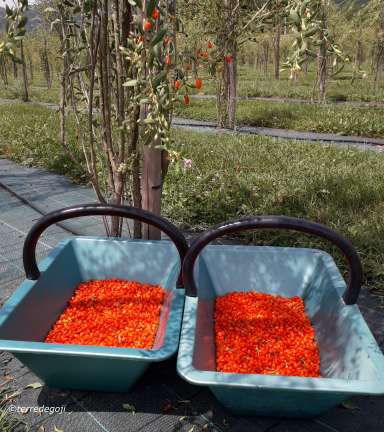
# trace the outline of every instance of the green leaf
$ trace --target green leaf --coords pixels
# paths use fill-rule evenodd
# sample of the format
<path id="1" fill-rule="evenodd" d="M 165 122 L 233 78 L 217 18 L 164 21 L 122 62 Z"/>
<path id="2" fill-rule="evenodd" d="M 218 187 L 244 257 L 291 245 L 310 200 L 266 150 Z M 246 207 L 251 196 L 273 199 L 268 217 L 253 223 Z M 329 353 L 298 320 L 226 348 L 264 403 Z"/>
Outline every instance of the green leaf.
<path id="1" fill-rule="evenodd" d="M 301 29 L 301 21 L 299 16 L 295 10 L 291 9 L 290 11 L 290 15 L 294 23 L 298 29 Z"/>
<path id="2" fill-rule="evenodd" d="M 337 75 L 342 72 L 342 69 L 343 71 L 345 65 L 343 64 L 339 69 L 339 70 L 333 73 L 333 77 Z"/>
<path id="3" fill-rule="evenodd" d="M 128 0 L 130 4 L 135 6 L 135 5 L 141 9 L 142 11 L 142 4 L 141 0 Z"/>
<path id="4" fill-rule="evenodd" d="M 153 89 L 155 90 L 163 79 L 165 78 L 167 73 L 166 71 L 163 71 L 158 74 L 157 74 L 153 80 L 152 85 L 153 85 Z"/>
<path id="5" fill-rule="evenodd" d="M 302 58 L 299 62 L 298 60 L 298 65 L 302 65 L 304 63 L 308 60 L 308 57 L 307 57 L 303 59 Z"/>
<path id="6" fill-rule="evenodd" d="M 156 57 L 156 52 L 153 50 L 152 49 L 149 55 L 148 62 L 148 68 L 151 69 L 152 69 L 155 57 Z"/>
<path id="7" fill-rule="evenodd" d="M 44 386 L 43 385 L 43 384 L 36 382 L 37 383 L 30 384 L 25 387 L 25 389 L 31 388 L 36 389 Z"/>
<path id="8" fill-rule="evenodd" d="M 150 104 L 152 103 L 152 99 L 148 98 L 144 98 L 140 100 L 139 102 L 140 106 L 142 104 Z"/>
<path id="9" fill-rule="evenodd" d="M 317 24 L 314 26 L 305 33 L 304 36 L 306 38 L 314 35 L 320 30 L 320 26 Z"/>
<path id="10" fill-rule="evenodd" d="M 157 124 L 158 122 L 158 120 L 154 119 L 145 119 L 141 122 L 144 124 Z"/>
<path id="11" fill-rule="evenodd" d="M 146 13 L 146 17 L 149 18 L 151 17 L 154 12 L 155 8 L 155 0 L 149 0 L 147 7 Z"/>
<path id="12" fill-rule="evenodd" d="M 11 10 L 7 4 L 5 4 L 5 6 L 6 16 L 10 16 L 14 13 L 12 13 L 12 8 Z"/>
<path id="13" fill-rule="evenodd" d="M 167 32 L 167 30 L 163 28 L 153 37 L 153 38 L 150 44 L 152 47 L 156 45 L 161 41 L 162 41 Z"/>
<path id="14" fill-rule="evenodd" d="M 167 149 L 165 145 L 157 145 L 156 147 L 155 145 L 155 149 L 162 150 L 167 150 Z"/>
<path id="15" fill-rule="evenodd" d="M 132 87 L 137 85 L 137 81 L 135 78 L 134 80 L 130 80 L 124 83 L 123 86 Z"/>
<path id="16" fill-rule="evenodd" d="M 253 38 L 251 37 L 247 37 L 243 39 L 238 42 L 238 45 L 241 45 L 248 41 L 249 40 Z"/>
<path id="17" fill-rule="evenodd" d="M 26 24 L 28 20 L 28 17 L 26 16 L 22 16 L 22 17 L 19 22 L 18 27 L 19 28 L 23 28 Z"/>
<path id="18" fill-rule="evenodd" d="M 134 415 L 135 413 L 135 407 L 129 404 L 123 404 L 123 408 L 125 409 L 133 412 Z"/>
<path id="19" fill-rule="evenodd" d="M 316 46 L 320 46 L 324 44 L 325 40 L 318 40 L 314 42 L 313 45 Z"/>
<path id="20" fill-rule="evenodd" d="M 312 57 L 316 57 L 318 56 L 317 53 L 307 49 L 306 52 L 306 54 Z"/>
<path id="21" fill-rule="evenodd" d="M 7 53 L 10 58 L 11 58 L 13 62 L 18 64 L 22 64 L 24 63 L 20 60 L 22 59 L 20 59 L 14 55 L 10 53 Z"/>
<path id="22" fill-rule="evenodd" d="M 340 404 L 345 408 L 352 410 L 357 409 L 361 409 L 361 408 L 357 406 L 352 402 L 349 400 L 346 400 Z"/>

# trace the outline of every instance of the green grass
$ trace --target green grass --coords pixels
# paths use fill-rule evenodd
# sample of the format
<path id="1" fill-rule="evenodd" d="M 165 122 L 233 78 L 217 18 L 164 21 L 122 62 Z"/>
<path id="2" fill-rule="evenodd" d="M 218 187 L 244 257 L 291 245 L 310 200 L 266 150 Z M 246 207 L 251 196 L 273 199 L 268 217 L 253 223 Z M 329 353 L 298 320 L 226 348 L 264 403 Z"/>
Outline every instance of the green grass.
<path id="1" fill-rule="evenodd" d="M 31 166 L 38 166 L 71 176 L 74 181 L 81 183 L 85 181 L 85 176 L 73 163 L 63 151 L 60 144 L 60 122 L 59 115 L 56 110 L 42 106 L 21 103 L 0 103 L 0 118 L 4 125 L 0 139 L 0 157 L 10 158 L 19 164 Z M 67 130 L 66 143 L 80 161 L 85 162 L 81 147 L 81 143 L 74 138 L 77 128 L 73 115 L 66 115 Z"/>
<path id="2" fill-rule="evenodd" d="M 238 66 L 238 76 L 237 95 L 244 97 L 272 97 L 295 98 L 310 99 L 313 85 L 315 67 L 313 64 L 309 67 L 307 75 L 303 73 L 299 73 L 297 87 L 294 87 L 293 80 L 289 80 L 289 72 L 280 73 L 279 81 L 274 79 L 273 70 L 273 65 L 269 65 L 267 78 L 258 70 L 245 66 Z M 373 76 L 368 73 L 368 79 L 357 78 L 351 86 L 351 72 L 343 72 L 332 81 L 328 79 L 326 83 L 326 96 L 327 100 L 356 101 L 384 101 L 384 75 L 382 78 L 380 91 L 374 90 Z M 190 94 L 196 94 L 201 93 L 206 94 L 216 94 L 216 83 L 214 79 L 210 78 L 204 74 L 200 74 L 203 81 L 201 90 L 193 90 Z M 317 90 L 315 94 L 317 96 Z"/>
<path id="3" fill-rule="evenodd" d="M 290 129 L 297 131 L 303 131 L 333 133 L 345 135 L 351 135 L 384 138 L 384 107 L 361 107 L 342 105 L 312 104 L 303 104 L 291 102 L 280 103 L 276 102 L 254 101 L 240 101 L 236 101 L 236 123 L 240 125 L 248 125 L 271 128 Z M 174 115 L 179 117 L 216 122 L 217 120 L 216 99 L 197 99 L 191 98 L 189 106 L 185 104 L 184 100 L 178 103 Z"/>
<path id="4" fill-rule="evenodd" d="M 349 239 L 357 249 L 362 260 L 364 271 L 364 283 L 371 287 L 379 288 L 384 295 L 384 187 L 382 179 L 384 167 L 384 156 L 371 151 L 361 151 L 354 148 L 345 149 L 334 146 L 272 139 L 261 136 L 205 133 L 174 129 L 172 137 L 183 143 L 189 157 L 196 163 L 182 173 L 171 171 L 166 180 L 162 204 L 164 216 L 184 229 L 201 230 L 226 220 L 253 215 L 284 215 L 297 217 L 321 223 L 338 231 Z M 347 270 L 347 263 L 336 248 L 323 241 L 307 235 L 277 230 L 247 234 L 248 241 L 260 245 L 289 246 L 318 248 L 331 252 L 344 276 Z"/>
<path id="5" fill-rule="evenodd" d="M 28 95 L 29 101 L 35 101 L 52 103 L 59 104 L 60 102 L 60 91 L 52 89 L 53 90 L 39 90 L 28 88 Z M 0 98 L 17 100 L 22 101 L 24 100 L 24 89 L 21 83 L 16 83 L 18 84 L 5 86 L 6 85 L 0 85 Z"/>
<path id="6" fill-rule="evenodd" d="M 8 409 L 4 407 L 0 409 L 0 432 L 11 432 L 16 430 L 16 429 L 20 431 L 24 431 L 28 432 L 29 428 L 23 421 L 13 414 L 12 414 L 7 410 Z M 1 391 L 0 394 L 5 396 L 5 391 Z M 12 394 L 12 389 L 11 392 Z M 24 426 L 23 428 L 21 427 Z"/>
<path id="7" fill-rule="evenodd" d="M 39 71 L 33 70 L 33 81 L 30 77 L 29 66 L 27 68 L 27 77 L 28 85 L 30 86 L 43 87 L 47 87 L 47 82 L 43 73 Z M 18 75 L 16 79 L 14 76 L 12 71 L 11 74 L 9 68 L 7 73 L 8 81 L 9 85 L 14 85 L 18 83 L 22 83 L 22 75 L 21 68 L 19 68 Z M 56 72 L 51 77 L 51 88 L 60 88 L 60 83 Z"/>
<path id="8" fill-rule="evenodd" d="M 245 97 L 273 97 L 310 99 L 312 90 L 315 69 L 313 62 L 308 69 L 307 75 L 301 72 L 298 78 L 298 85 L 294 88 L 293 81 L 289 79 L 289 72 L 280 73 L 279 81 L 274 79 L 273 64 L 268 65 L 268 75 L 266 78 L 259 70 L 245 66 L 238 66 L 238 76 L 237 95 Z M 327 100 L 354 101 L 369 101 L 384 102 L 384 74 L 382 74 L 381 90 L 375 90 L 373 76 L 369 71 L 368 65 L 362 65 L 368 69 L 368 79 L 357 78 L 351 86 L 351 72 L 346 69 L 333 80 L 327 79 L 326 86 L 326 96 Z M 35 101 L 52 102 L 58 103 L 60 98 L 59 91 L 55 90 L 49 91 L 48 96 L 43 96 L 45 90 L 36 90 L 30 89 L 31 93 L 30 99 Z M 216 83 L 215 79 L 209 78 L 207 74 L 202 73 L 198 75 L 203 79 L 203 85 L 200 90 L 194 89 L 189 93 L 194 94 L 202 93 L 205 94 L 216 94 Z M 37 86 L 46 87 L 46 82 L 42 72 L 34 72 L 34 80 L 28 79 L 29 86 Z M 22 84 L 21 73 L 16 80 L 12 74 L 8 74 L 8 79 L 10 86 Z M 52 84 L 53 88 L 59 88 L 59 82 L 55 74 Z M 0 98 L 2 93 L 0 88 Z M 194 82 L 193 78 L 190 82 Z M 48 100 L 49 97 L 53 99 Z"/>
<path id="9" fill-rule="evenodd" d="M 193 159 L 194 164 L 183 172 L 177 172 L 171 167 L 166 179 L 162 201 L 163 215 L 177 225 L 186 229 L 201 230 L 225 220 L 253 215 L 285 215 L 303 218 L 325 224 L 346 236 L 356 247 L 362 260 L 364 271 L 364 283 L 384 294 L 384 183 L 382 179 L 384 168 L 384 156 L 376 152 L 289 140 L 278 140 L 261 136 L 204 133 L 174 128 L 172 132 L 173 138 L 184 145 L 188 158 Z M 71 176 L 73 180 L 84 184 L 86 180 L 63 152 L 59 142 L 60 133 L 59 116 L 54 110 L 39 106 L 17 103 L 0 105 L 0 122 L 4 125 L 0 139 L 0 157 L 8 157 L 18 163 L 33 166 L 38 166 Z M 331 252 L 342 272 L 346 276 L 347 265 L 341 254 L 326 242 L 301 234 L 282 231 L 266 231 L 247 234 L 247 240 L 253 244 L 319 248 Z M 67 118 L 67 144 L 83 162 L 80 142 L 75 140 L 76 124 L 70 114 Z"/>

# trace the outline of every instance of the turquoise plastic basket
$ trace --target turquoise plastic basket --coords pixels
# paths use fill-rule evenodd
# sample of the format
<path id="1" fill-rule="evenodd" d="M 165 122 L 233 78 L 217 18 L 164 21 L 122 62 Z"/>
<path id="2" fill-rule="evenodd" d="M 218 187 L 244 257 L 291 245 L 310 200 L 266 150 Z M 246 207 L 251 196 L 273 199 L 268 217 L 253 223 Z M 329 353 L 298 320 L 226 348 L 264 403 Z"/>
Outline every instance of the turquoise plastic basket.
<path id="1" fill-rule="evenodd" d="M 185 305 L 177 366 L 178 373 L 187 381 L 196 385 L 208 386 L 225 408 L 232 413 L 246 415 L 310 418 L 317 417 L 353 395 L 384 395 L 384 357 L 359 311 L 356 302 L 361 286 L 361 265 L 357 254 L 353 247 L 344 237 L 326 227 L 298 219 L 272 216 L 240 219 L 218 225 L 204 232 L 191 246 L 185 258 L 183 268 L 183 278 L 187 295 Z M 314 326 L 315 338 L 320 354 L 320 373 L 323 379 L 272 375 L 223 373 L 216 370 L 214 323 L 215 298 L 236 291 L 248 292 L 252 290 L 290 298 L 297 296 L 304 299 L 307 316 Z M 219 236 L 242 230 L 261 228 L 284 228 L 310 233 L 330 240 L 342 250 L 350 263 L 350 281 L 347 288 L 332 258 L 320 250 L 270 247 L 221 246 L 205 245 Z"/>
<path id="2" fill-rule="evenodd" d="M 10 352 L 50 387 L 74 389 L 125 392 L 129 391 L 140 378 L 152 362 L 165 360 L 177 352 L 184 301 L 184 290 L 179 277 L 180 265 L 188 247 L 182 234 L 168 222 L 150 213 L 127 207 L 94 204 L 60 210 L 44 217 L 30 230 L 24 246 L 24 264 L 27 276 L 38 280 L 26 280 L 0 310 L 0 350 Z M 161 285 L 165 291 L 159 326 L 154 343 L 153 349 L 140 349 L 44 343 L 45 338 L 73 295 L 77 286 L 87 280 L 108 279 L 128 280 Z M 91 237 L 71 237 L 59 243 L 37 268 L 34 253 L 37 240 L 45 228 L 57 221 L 92 214 L 101 214 L 128 217 L 148 223 L 165 231 L 177 245 L 167 241 L 132 240 Z"/>

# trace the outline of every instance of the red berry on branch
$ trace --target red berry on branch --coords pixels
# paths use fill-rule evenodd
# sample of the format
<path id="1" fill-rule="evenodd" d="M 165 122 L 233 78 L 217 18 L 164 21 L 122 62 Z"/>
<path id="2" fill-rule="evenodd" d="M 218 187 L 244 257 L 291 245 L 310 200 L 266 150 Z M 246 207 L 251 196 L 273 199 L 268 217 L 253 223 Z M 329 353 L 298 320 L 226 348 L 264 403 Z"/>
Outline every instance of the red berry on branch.
<path id="1" fill-rule="evenodd" d="M 195 85 L 197 89 L 201 89 L 202 83 L 201 79 L 199 78 L 197 78 L 196 83 L 196 85 Z"/>
<path id="2" fill-rule="evenodd" d="M 205 52 L 205 57 L 208 58 L 209 57 L 209 53 L 207 52 Z"/>
<path id="3" fill-rule="evenodd" d="M 208 46 L 208 48 L 212 48 L 212 45 L 209 41 Z"/>
<path id="4" fill-rule="evenodd" d="M 147 31 L 151 26 L 150 22 L 147 21 L 145 24 L 145 26 L 144 26 Z"/>
<path id="5" fill-rule="evenodd" d="M 227 63 L 230 63 L 232 60 L 230 56 L 228 56 L 224 59 L 226 59 Z"/>
<path id="6" fill-rule="evenodd" d="M 171 64 L 171 60 L 169 56 L 166 56 L 165 59 L 166 64 L 169 66 Z"/>
<path id="7" fill-rule="evenodd" d="M 188 104 L 189 104 L 190 101 L 188 97 L 185 97 L 185 103 Z"/>
<path id="8" fill-rule="evenodd" d="M 186 68 L 189 72 L 191 70 L 189 65 L 188 64 Z"/>
<path id="9" fill-rule="evenodd" d="M 169 41 L 169 37 L 168 37 L 165 39 L 165 43 L 168 44 Z"/>
<path id="10" fill-rule="evenodd" d="M 179 82 L 181 81 L 176 81 L 175 86 L 176 90 L 177 89 L 179 88 L 181 83 Z"/>

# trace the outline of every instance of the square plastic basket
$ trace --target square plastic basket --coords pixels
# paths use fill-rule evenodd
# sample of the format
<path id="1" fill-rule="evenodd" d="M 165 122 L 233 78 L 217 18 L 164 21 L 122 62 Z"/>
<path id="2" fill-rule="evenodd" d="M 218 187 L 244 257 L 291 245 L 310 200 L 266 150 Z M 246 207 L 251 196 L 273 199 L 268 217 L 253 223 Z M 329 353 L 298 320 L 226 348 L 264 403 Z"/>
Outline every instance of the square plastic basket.
<path id="1" fill-rule="evenodd" d="M 268 228 L 282 228 L 281 221 L 285 223 L 284 228 L 309 232 L 304 227 L 318 228 L 323 235 L 340 247 L 335 238 L 344 239 L 344 247 L 351 243 L 329 228 L 303 221 L 305 225 L 300 224 L 298 219 L 279 217 L 260 217 L 243 219 L 221 224 L 206 231 L 190 248 L 184 261 L 183 276 L 187 295 L 185 305 L 177 367 L 178 373 L 191 384 L 208 386 L 225 408 L 234 414 L 307 418 L 314 418 L 334 407 L 352 395 L 359 394 L 379 395 L 384 394 L 384 357 L 355 303 L 359 290 L 351 294 L 351 284 L 355 286 L 361 276 L 361 272 L 351 250 L 347 253 L 350 265 L 351 280 L 348 289 L 332 258 L 327 254 L 318 250 L 274 247 L 208 246 L 200 252 L 212 239 L 221 235 L 239 230 L 239 222 L 244 221 L 245 229 Z M 247 292 L 251 290 L 291 298 L 295 296 L 303 298 L 307 316 L 314 326 L 315 338 L 320 355 L 320 373 L 324 378 L 314 378 L 253 374 L 240 374 L 216 372 L 214 321 L 215 298 L 235 291 Z M 330 230 L 337 235 L 332 241 L 329 237 Z M 197 283 L 198 298 L 195 290 L 194 279 Z M 223 232 L 232 224 L 232 229 Z"/>
<path id="2" fill-rule="evenodd" d="M 121 392 L 129 391 L 147 369 L 152 362 L 165 360 L 177 352 L 178 346 L 185 291 L 176 287 L 180 270 L 180 258 L 186 252 L 187 244 L 180 257 L 174 244 L 167 241 L 132 240 L 90 237 L 73 237 L 60 242 L 40 264 L 41 275 L 35 280 L 26 280 L 0 310 L 0 350 L 10 352 L 50 387 L 76 389 Z M 152 349 L 140 349 L 43 343 L 46 336 L 68 303 L 78 285 L 88 280 L 108 279 L 112 278 L 161 285 L 165 292 L 157 334 Z M 100 214 L 110 214 L 110 209 L 102 205 L 86 206 L 87 214 L 94 214 L 95 206 Z M 40 229 L 35 229 L 35 224 L 26 240 L 25 253 L 31 248 L 27 244 L 33 234 L 39 236 Z M 37 223 L 46 227 L 51 224 L 43 218 Z M 31 266 L 24 260 L 27 273 L 31 271 Z"/>

